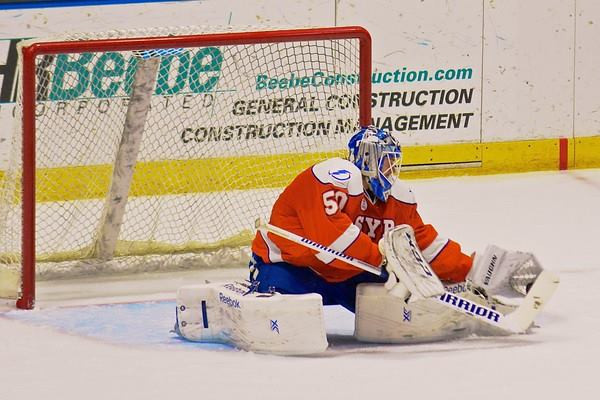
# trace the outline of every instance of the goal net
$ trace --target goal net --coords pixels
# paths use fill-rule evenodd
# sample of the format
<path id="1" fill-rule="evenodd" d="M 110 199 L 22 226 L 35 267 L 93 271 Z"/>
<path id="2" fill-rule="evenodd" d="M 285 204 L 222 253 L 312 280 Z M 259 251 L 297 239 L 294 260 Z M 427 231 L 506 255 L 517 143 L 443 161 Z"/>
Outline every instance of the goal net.
<path id="1" fill-rule="evenodd" d="M 370 124 L 370 37 L 364 29 L 357 27 L 205 33 L 199 28 L 175 28 L 73 35 L 67 37 L 24 42 L 20 48 L 20 94 L 17 104 L 9 157 L 0 174 L 0 297 L 16 299 L 19 308 L 33 308 L 36 279 L 103 273 L 150 271 L 246 263 L 255 217 L 268 217 L 272 204 L 283 187 L 302 169 L 329 156 L 344 156 L 346 141 L 357 126 Z"/>

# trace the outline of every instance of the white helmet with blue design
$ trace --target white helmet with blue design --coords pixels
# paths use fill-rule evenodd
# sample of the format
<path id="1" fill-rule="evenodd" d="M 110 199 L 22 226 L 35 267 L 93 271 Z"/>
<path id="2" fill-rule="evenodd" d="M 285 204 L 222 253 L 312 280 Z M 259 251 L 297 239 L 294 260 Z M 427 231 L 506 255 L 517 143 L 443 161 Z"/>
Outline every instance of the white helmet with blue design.
<path id="1" fill-rule="evenodd" d="M 401 146 L 395 138 L 389 133 L 373 126 L 369 126 L 360 129 L 353 135 L 348 144 L 349 150 L 349 160 L 360 169 L 362 174 L 366 179 L 368 192 L 383 202 L 387 201 L 390 192 L 394 181 L 400 168 L 402 156 Z"/>

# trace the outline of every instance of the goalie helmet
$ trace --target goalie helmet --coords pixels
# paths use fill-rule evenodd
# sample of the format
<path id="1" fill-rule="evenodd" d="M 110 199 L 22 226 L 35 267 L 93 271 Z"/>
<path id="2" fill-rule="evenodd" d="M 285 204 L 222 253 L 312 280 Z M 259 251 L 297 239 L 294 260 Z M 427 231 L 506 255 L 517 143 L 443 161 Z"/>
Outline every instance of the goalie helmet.
<path id="1" fill-rule="evenodd" d="M 369 126 L 359 130 L 353 135 L 348 144 L 349 150 L 349 160 L 359 168 L 362 174 L 366 178 L 367 188 L 378 200 L 386 202 L 401 164 L 402 154 L 401 147 L 397 140 L 389 133 L 373 126 Z"/>

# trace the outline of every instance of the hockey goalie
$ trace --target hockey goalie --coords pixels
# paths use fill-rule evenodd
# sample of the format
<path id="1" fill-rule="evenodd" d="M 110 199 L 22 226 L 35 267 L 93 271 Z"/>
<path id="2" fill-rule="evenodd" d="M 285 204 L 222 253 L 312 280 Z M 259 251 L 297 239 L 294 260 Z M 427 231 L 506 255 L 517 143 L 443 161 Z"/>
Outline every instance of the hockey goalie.
<path id="1" fill-rule="evenodd" d="M 286 354 L 319 353 L 327 348 L 322 305 L 340 305 L 355 314 L 355 338 L 360 341 L 387 343 L 410 343 L 452 339 L 472 334 L 501 335 L 526 331 L 558 283 L 558 279 L 544 270 L 533 254 L 505 250 L 496 246 L 488 246 L 483 252 L 472 255 L 463 254 L 459 243 L 439 234 L 432 225 L 422 222 L 414 195 L 398 177 L 402 156 L 401 146 L 389 132 L 366 126 L 350 138 L 348 159 L 333 158 L 314 165 L 299 174 L 283 191 L 273 206 L 269 223 L 260 225 L 252 245 L 249 282 L 245 283 L 211 284 L 181 288 L 178 294 L 176 331 L 188 340 L 226 342 L 247 350 Z"/>

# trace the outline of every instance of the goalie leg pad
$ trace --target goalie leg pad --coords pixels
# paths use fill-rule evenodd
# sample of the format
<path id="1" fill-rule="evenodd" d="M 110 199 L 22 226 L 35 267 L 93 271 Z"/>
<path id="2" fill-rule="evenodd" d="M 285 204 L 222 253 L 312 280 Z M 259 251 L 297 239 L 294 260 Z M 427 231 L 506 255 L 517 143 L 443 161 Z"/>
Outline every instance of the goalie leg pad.
<path id="1" fill-rule="evenodd" d="M 444 306 L 432 299 L 423 299 L 407 303 L 401 298 L 390 295 L 383 285 L 379 284 L 368 283 L 359 285 L 357 289 L 357 300 L 355 322 L 355 336 L 357 340 L 368 342 L 383 343 L 419 343 L 455 339 L 469 335 L 472 331 L 474 326 L 470 318 Z"/>
<path id="2" fill-rule="evenodd" d="M 189 341 L 227 343 L 241 349 L 260 353 L 283 354 L 291 355 L 298 354 L 311 354 L 323 352 L 328 346 L 325 329 L 321 296 L 317 294 L 293 295 L 250 293 L 248 284 L 238 282 L 214 283 L 181 287 L 177 293 L 176 325 L 175 332 Z"/>

